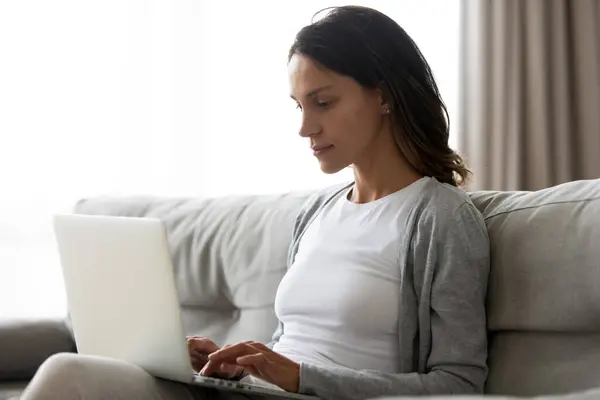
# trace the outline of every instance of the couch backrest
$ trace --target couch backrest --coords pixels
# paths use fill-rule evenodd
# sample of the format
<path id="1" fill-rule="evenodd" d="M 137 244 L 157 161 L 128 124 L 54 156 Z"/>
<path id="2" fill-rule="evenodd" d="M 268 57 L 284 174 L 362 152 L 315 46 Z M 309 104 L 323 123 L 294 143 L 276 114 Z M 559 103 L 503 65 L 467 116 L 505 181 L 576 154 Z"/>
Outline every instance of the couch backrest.
<path id="1" fill-rule="evenodd" d="M 492 259 L 487 309 L 490 342 L 488 392 L 521 395 L 567 392 L 600 385 L 600 273 L 600 180 L 573 182 L 534 192 L 475 192 L 471 197 L 484 216 L 490 237 Z"/>
<path id="2" fill-rule="evenodd" d="M 214 199 L 141 197 L 101 197 L 81 200 L 75 207 L 76 213 L 88 214 L 160 218 L 166 225 L 180 301 L 185 332 L 190 335 L 206 335 L 219 344 L 232 343 L 244 340 L 269 341 L 278 323 L 273 311 L 275 294 L 279 283 L 286 271 L 287 254 L 295 218 L 309 193 L 293 193 L 279 196 L 239 196 Z"/>
<path id="3" fill-rule="evenodd" d="M 536 192 L 475 192 L 470 196 L 484 215 L 491 239 L 492 265 L 488 298 L 488 311 L 490 338 L 490 375 L 487 386 L 487 392 L 521 395 L 564 392 L 600 385 L 600 269 L 600 180 L 575 182 Z M 269 341 L 277 322 L 273 312 L 273 301 L 279 281 L 284 275 L 294 218 L 311 193 L 294 193 L 280 196 L 245 196 L 214 199 L 184 199 L 141 197 L 87 199 L 78 203 L 75 212 L 89 214 L 158 217 L 164 221 L 168 230 L 186 333 L 205 335 L 222 344 L 245 340 Z"/>

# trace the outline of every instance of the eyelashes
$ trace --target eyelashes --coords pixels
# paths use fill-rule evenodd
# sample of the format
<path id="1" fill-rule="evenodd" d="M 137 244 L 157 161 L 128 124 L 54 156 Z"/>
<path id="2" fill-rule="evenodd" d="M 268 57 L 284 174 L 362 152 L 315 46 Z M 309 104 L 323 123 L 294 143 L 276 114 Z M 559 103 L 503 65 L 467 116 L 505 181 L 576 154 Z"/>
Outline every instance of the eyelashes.
<path id="1" fill-rule="evenodd" d="M 319 109 L 325 109 L 329 108 L 332 104 L 334 102 L 330 101 L 315 101 L 314 103 L 316 108 Z M 300 103 L 296 103 L 296 109 L 302 110 L 303 109 Z"/>

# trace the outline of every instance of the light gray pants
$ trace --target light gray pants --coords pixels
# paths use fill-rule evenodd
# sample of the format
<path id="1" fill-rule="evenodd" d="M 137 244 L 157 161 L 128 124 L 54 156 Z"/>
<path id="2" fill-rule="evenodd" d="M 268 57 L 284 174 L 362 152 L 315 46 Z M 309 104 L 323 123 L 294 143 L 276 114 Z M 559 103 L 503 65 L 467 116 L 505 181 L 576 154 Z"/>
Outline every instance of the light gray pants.
<path id="1" fill-rule="evenodd" d="M 21 400 L 73 400 L 77 399 L 96 400 L 134 400 L 138 399 L 153 400 L 206 400 L 210 399 L 223 400 L 254 400 L 260 398 L 232 392 L 219 391 L 215 389 L 204 388 L 155 378 L 140 368 L 125 362 L 105 358 L 67 353 L 61 353 L 49 357 L 42 365 L 22 395 Z"/>
<path id="2" fill-rule="evenodd" d="M 231 392 L 221 392 L 215 389 L 203 388 L 155 378 L 140 368 L 124 362 L 104 358 L 65 353 L 50 356 L 40 368 L 23 394 L 21 400 L 135 400 L 139 399 L 156 400 L 283 400 L 278 396 L 263 397 L 259 396 L 248 396 Z M 530 398 L 532 400 L 600 400 L 600 388 L 562 396 L 542 396 Z M 437 400 L 472 400 L 483 399 L 483 396 L 443 397 L 431 398 Z M 485 398 L 491 400 L 517 400 L 516 397 L 491 396 Z M 417 400 L 419 397 L 403 397 L 401 398 L 385 398 L 389 400 Z"/>

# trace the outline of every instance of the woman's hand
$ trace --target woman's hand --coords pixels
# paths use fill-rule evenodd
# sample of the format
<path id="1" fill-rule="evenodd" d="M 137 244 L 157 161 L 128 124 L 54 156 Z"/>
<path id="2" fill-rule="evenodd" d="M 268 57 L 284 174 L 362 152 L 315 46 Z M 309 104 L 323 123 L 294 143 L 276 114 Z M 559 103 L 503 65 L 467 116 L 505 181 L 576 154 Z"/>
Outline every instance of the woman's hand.
<path id="1" fill-rule="evenodd" d="M 187 340 L 188 349 L 194 371 L 201 372 L 208 362 L 209 355 L 219 350 L 219 347 L 213 342 L 205 337 L 197 336 L 189 336 Z M 223 363 L 218 364 L 214 364 L 214 368 L 210 375 L 203 375 L 227 379 L 232 379 L 242 375 L 244 371 L 242 367 Z"/>
<path id="2" fill-rule="evenodd" d="M 261 343 L 253 342 L 243 342 L 234 345 L 228 346 L 216 351 L 209 355 L 209 361 L 203 369 L 204 374 L 210 374 L 220 365 L 224 363 L 228 365 L 237 365 L 243 367 L 244 370 L 250 374 L 266 381 L 272 383 L 289 392 L 298 392 L 299 386 L 300 365 L 289 359 L 273 351 Z"/>

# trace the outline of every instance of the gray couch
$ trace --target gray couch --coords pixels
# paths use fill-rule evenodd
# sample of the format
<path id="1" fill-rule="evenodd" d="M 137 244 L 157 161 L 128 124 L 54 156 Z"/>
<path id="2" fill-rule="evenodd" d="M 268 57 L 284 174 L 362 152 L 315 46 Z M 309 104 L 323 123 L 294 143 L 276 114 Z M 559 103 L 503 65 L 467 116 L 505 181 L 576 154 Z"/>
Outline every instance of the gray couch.
<path id="1" fill-rule="evenodd" d="M 473 192 L 472 198 L 485 217 L 492 244 L 492 267 L 488 297 L 490 373 L 486 389 L 487 394 L 525 396 L 574 393 L 600 386 L 600 180 L 574 182 L 535 192 Z M 187 333 L 207 335 L 220 344 L 246 340 L 268 341 L 276 326 L 272 303 L 276 289 L 286 269 L 285 263 L 295 215 L 312 193 L 293 193 L 276 196 L 254 196 L 213 199 L 184 199 L 139 197 L 111 198 L 105 197 L 82 200 L 76 206 L 77 213 L 161 218 L 167 226 Z M 0 325 L 0 399 L 18 391 L 32 375 L 39 364 L 51 353 L 75 349 L 65 321 L 16 321 Z M 600 398 L 600 391 L 568 398 Z"/>

